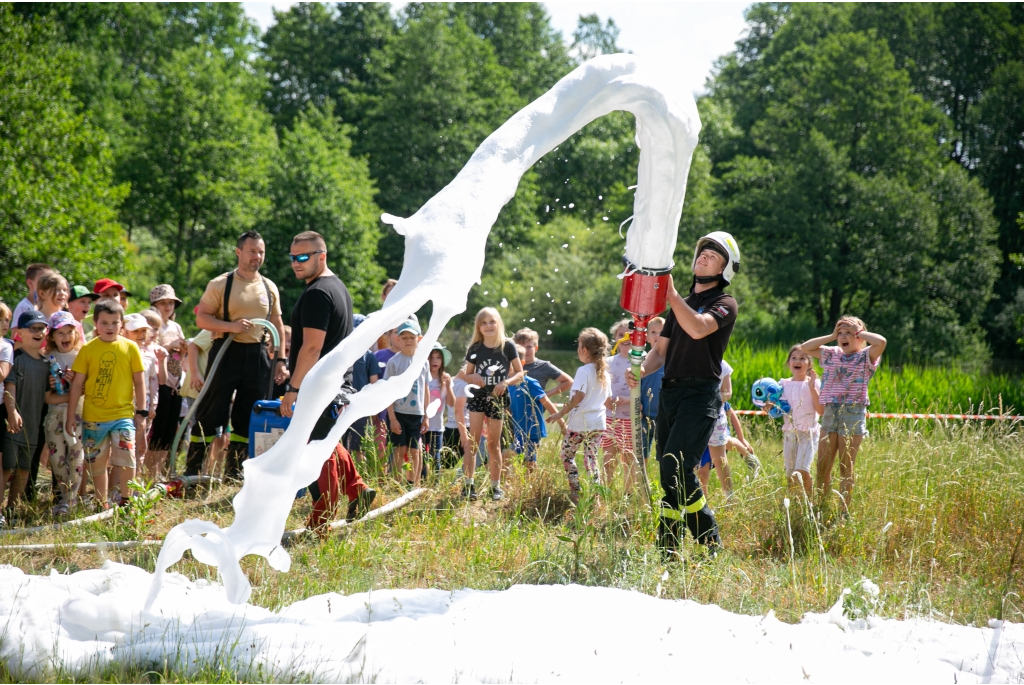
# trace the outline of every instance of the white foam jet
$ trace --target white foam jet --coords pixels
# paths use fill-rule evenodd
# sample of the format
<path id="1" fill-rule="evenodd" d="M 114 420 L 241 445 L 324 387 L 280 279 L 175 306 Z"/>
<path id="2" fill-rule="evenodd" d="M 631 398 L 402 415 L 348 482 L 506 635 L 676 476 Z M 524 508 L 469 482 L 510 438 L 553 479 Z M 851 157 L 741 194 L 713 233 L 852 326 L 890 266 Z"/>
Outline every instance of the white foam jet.
<path id="1" fill-rule="evenodd" d="M 502 207 L 514 196 L 520 177 L 545 154 L 594 119 L 616 110 L 632 112 L 637 122 L 636 142 L 641 150 L 632 222 L 627 232 L 625 257 L 634 265 L 655 270 L 671 267 L 692 153 L 697 144 L 700 122 L 695 102 L 681 81 L 668 80 L 635 55 L 617 54 L 598 57 L 581 65 L 530 105 L 518 112 L 483 142 L 454 180 L 408 219 L 385 214 L 382 219 L 406 238 L 402 275 L 381 310 L 368 316 L 363 324 L 312 368 L 300 392 L 291 424 L 279 441 L 266 453 L 244 463 L 244 485 L 233 501 L 235 521 L 223 530 L 210 521 L 188 520 L 169 531 L 160 553 L 146 607 L 151 606 L 159 592 L 166 571 L 189 548 L 198 561 L 219 567 L 230 601 L 244 603 L 252 589 L 238 562 L 250 553 L 265 557 L 274 569 L 288 571 L 291 559 L 280 543 L 296 490 L 315 480 L 333 448 L 354 420 L 380 412 L 409 391 L 446 322 L 465 310 L 469 290 L 481 277 L 487 237 Z M 353 397 L 326 440 L 306 443 L 316 421 L 335 396 L 345 371 L 384 333 L 421 308 L 428 301 L 434 302 L 429 327 L 408 371 L 399 376 L 366 386 Z"/>

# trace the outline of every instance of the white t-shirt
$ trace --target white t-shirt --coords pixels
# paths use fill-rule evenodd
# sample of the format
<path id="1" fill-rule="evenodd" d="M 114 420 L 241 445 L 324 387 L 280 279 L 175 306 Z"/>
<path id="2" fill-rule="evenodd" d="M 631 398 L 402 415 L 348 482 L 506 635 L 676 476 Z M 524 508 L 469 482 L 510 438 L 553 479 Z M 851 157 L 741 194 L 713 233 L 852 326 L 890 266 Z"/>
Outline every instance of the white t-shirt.
<path id="1" fill-rule="evenodd" d="M 140 351 L 143 363 L 143 376 L 147 394 L 146 410 L 155 409 L 158 400 L 159 390 L 159 365 L 158 360 L 154 352 L 150 349 L 140 346 Z"/>
<path id="2" fill-rule="evenodd" d="M 602 431 L 606 429 L 606 420 L 604 403 L 611 395 L 611 380 L 606 372 L 605 384 L 599 382 L 596 366 L 593 362 L 580 366 L 576 373 L 570 393 L 570 397 L 577 392 L 584 392 L 584 398 L 568 415 L 567 429 L 574 432 Z"/>
<path id="3" fill-rule="evenodd" d="M 722 372 L 721 373 L 721 380 L 722 382 L 733 373 L 733 368 L 723 359 L 721 363 Z M 723 401 L 718 420 L 720 423 L 727 421 L 727 416 L 725 408 L 725 404 Z"/>
<path id="4" fill-rule="evenodd" d="M 630 390 L 626 382 L 626 372 L 630 367 L 630 359 L 617 354 L 606 358 L 607 367 L 610 378 L 610 395 L 617 397 L 629 397 Z M 614 411 L 606 410 L 606 417 L 627 419 L 631 416 L 629 402 L 620 402 Z"/>
<path id="5" fill-rule="evenodd" d="M 14 309 L 10 326 L 12 328 L 17 328 L 19 319 L 22 313 L 32 311 L 36 309 L 35 305 L 26 298 L 23 298 Z"/>
<path id="6" fill-rule="evenodd" d="M 14 353 L 13 342 L 5 338 L 0 338 L 0 362 L 5 362 L 13 364 L 13 357 Z"/>
<path id="7" fill-rule="evenodd" d="M 783 390 L 781 398 L 789 402 L 792 412 L 783 416 L 783 431 L 811 431 L 817 427 L 819 419 L 813 405 L 810 389 L 805 381 L 798 381 L 791 378 L 781 380 L 780 384 Z M 816 378 L 815 387 L 820 393 L 821 381 Z"/>
<path id="8" fill-rule="evenodd" d="M 64 353 L 58 351 L 54 351 L 49 354 L 46 359 L 49 364 L 49 356 L 52 356 L 54 360 L 58 363 L 65 374 L 70 370 L 73 363 L 78 354 L 78 350 L 74 350 Z M 82 412 L 84 396 L 79 399 L 77 407 L 76 415 L 81 416 Z M 69 390 L 69 386 L 65 383 L 65 388 Z"/>
<path id="9" fill-rule="evenodd" d="M 465 398 L 469 397 L 467 390 L 468 383 L 460 378 L 455 377 L 452 381 L 452 385 L 453 393 L 457 402 L 460 397 Z M 452 429 L 457 429 L 457 418 L 454 407 L 450 407 L 444 406 L 447 416 L 445 428 Z M 469 424 L 469 418 L 468 401 L 464 406 L 464 424 L 468 430 Z"/>

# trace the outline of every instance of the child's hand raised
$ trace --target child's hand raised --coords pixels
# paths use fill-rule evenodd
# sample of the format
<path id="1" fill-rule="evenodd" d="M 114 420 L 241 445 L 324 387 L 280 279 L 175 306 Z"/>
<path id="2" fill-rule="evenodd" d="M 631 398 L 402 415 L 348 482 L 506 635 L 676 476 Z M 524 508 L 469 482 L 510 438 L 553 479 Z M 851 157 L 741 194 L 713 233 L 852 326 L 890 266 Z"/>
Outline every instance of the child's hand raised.
<path id="1" fill-rule="evenodd" d="M 811 363 L 808 368 L 807 375 L 807 382 L 809 386 L 814 387 L 817 376 L 813 363 Z"/>

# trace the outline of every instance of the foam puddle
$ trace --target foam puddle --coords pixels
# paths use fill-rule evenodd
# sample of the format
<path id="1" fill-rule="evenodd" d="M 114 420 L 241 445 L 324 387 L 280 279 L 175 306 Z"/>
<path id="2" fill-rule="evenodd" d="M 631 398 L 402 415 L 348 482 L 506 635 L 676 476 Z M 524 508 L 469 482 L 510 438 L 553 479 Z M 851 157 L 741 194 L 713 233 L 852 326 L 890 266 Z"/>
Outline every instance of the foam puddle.
<path id="1" fill-rule="evenodd" d="M 218 567 L 231 602 L 243 603 L 252 590 L 237 561 L 247 554 L 259 554 L 280 572 L 289 570 L 290 558 L 280 543 L 295 491 L 316 479 L 333 446 L 354 420 L 377 413 L 409 391 L 446 322 L 465 310 L 469 289 L 480 279 L 487 236 L 502 207 L 515 193 L 520 177 L 541 157 L 592 120 L 617 109 L 635 114 L 640 155 L 633 221 L 627 233 L 626 257 L 634 264 L 649 268 L 670 267 L 692 153 L 697 143 L 700 123 L 694 99 L 678 83 L 666 82 L 633 55 L 605 55 L 585 63 L 558 82 L 551 90 L 512 117 L 483 142 L 454 180 L 411 217 L 405 219 L 385 214 L 382 218 L 405 237 L 405 256 L 401 276 L 382 310 L 374 313 L 350 336 L 314 366 L 303 385 L 290 426 L 273 448 L 244 464 L 244 485 L 234 500 L 235 521 L 225 530 L 208 521 L 189 520 L 170 531 L 160 552 L 148 604 L 156 601 L 166 571 L 189 548 L 198 561 Z M 430 301 L 434 302 L 429 326 L 407 373 L 369 386 L 357 393 L 325 441 L 306 442 L 320 413 L 331 402 L 342 383 L 344 372 L 384 333 Z"/>
<path id="2" fill-rule="evenodd" d="M 993 622 L 989 628 L 962 627 L 925 620 L 844 620 L 839 604 L 826 614 L 809 614 L 797 625 L 782 624 L 773 617 L 745 616 L 688 601 L 670 601 L 618 589 L 575 586 L 516 586 L 504 591 L 391 590 L 351 595 L 328 594 L 312 597 L 275 612 L 246 604 L 234 604 L 223 586 L 168 573 L 151 611 L 141 610 L 153 576 L 135 567 L 108 562 L 101 568 L 68 575 L 29 576 L 12 567 L 0 567 L 0 615 L 8 618 L 0 656 L 16 680 L 37 679 L 57 672 L 86 675 L 112 662 L 188 674 L 220 665 L 246 680 L 309 678 L 329 682 L 508 682 L 752 682 L 1020 682 L 1024 677 L 1024 625 Z"/>

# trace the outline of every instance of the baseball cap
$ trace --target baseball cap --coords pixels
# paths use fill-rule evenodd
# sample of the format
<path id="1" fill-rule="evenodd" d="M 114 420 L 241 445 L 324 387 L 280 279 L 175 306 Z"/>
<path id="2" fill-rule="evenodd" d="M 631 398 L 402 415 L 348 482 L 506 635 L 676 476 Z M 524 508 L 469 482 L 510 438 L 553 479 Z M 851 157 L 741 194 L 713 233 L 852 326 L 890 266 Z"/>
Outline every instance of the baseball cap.
<path id="1" fill-rule="evenodd" d="M 411 331 L 417 336 L 421 335 L 421 329 L 416 321 L 410 319 L 403 322 L 396 330 L 396 334 L 400 334 L 407 331 Z"/>
<path id="2" fill-rule="evenodd" d="M 55 331 L 65 326 L 79 326 L 77 321 L 68 311 L 56 311 L 50 318 L 48 324 L 49 329 Z"/>
<path id="3" fill-rule="evenodd" d="M 48 325 L 47 319 L 42 313 L 37 310 L 30 310 L 22 313 L 19 317 L 17 328 L 22 329 L 26 329 L 34 325 L 39 324 Z"/>
<path id="4" fill-rule="evenodd" d="M 168 284 L 162 284 L 153 288 L 149 294 L 149 300 L 151 304 L 155 303 L 162 300 L 173 300 L 176 308 L 182 304 L 182 301 L 176 297 L 173 287 Z"/>
<path id="5" fill-rule="evenodd" d="M 113 279 L 105 278 L 97 280 L 92 291 L 96 294 L 99 294 L 111 288 L 116 288 L 120 291 L 122 291 L 128 296 L 133 295 L 122 285 Z"/>
<path id="6" fill-rule="evenodd" d="M 124 317 L 124 325 L 126 330 L 130 331 L 134 331 L 145 328 L 146 329 L 151 329 L 145 317 L 137 313 L 129 314 Z"/>
<path id="7" fill-rule="evenodd" d="M 86 286 L 80 285 L 74 285 L 71 289 L 71 293 L 69 301 L 77 300 L 83 297 L 88 297 L 94 301 L 100 299 L 99 294 L 91 292 Z"/>

